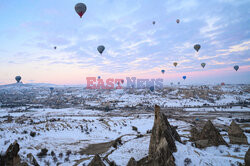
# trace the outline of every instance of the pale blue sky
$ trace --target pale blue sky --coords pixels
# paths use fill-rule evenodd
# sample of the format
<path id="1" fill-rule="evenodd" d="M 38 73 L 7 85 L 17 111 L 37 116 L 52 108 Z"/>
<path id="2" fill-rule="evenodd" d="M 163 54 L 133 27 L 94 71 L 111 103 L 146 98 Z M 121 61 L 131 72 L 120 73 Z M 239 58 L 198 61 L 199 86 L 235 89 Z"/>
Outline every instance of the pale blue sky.
<path id="1" fill-rule="evenodd" d="M 186 83 L 215 83 L 219 82 L 238 83 L 250 83 L 250 0 L 156 0 L 87 0 L 83 1 L 67 0 L 0 0 L 0 84 L 13 83 L 15 75 L 21 75 L 24 82 L 38 82 L 62 84 L 80 84 L 86 82 L 85 77 L 100 75 L 104 78 L 112 77 L 121 78 L 128 76 L 147 77 L 162 77 L 161 70 L 166 70 L 164 77 L 166 83 L 181 81 L 183 74 L 187 76 Z M 87 4 L 87 11 L 81 20 L 74 10 L 74 5 L 79 2 Z M 96 49 L 98 45 L 104 45 L 106 49 L 103 55 L 99 55 Z M 201 44 L 201 48 L 198 55 L 192 47 L 197 43 Z M 233 69 L 233 65 L 239 65 L 240 69 L 236 73 Z M 203 70 L 200 65 L 203 61 L 208 65 Z M 172 65 L 175 61 L 179 63 L 176 68 Z M 176 24 L 176 19 L 180 19 L 180 23 Z M 154 26 L 151 21 L 157 21 Z M 57 45 L 57 50 L 52 49 Z"/>

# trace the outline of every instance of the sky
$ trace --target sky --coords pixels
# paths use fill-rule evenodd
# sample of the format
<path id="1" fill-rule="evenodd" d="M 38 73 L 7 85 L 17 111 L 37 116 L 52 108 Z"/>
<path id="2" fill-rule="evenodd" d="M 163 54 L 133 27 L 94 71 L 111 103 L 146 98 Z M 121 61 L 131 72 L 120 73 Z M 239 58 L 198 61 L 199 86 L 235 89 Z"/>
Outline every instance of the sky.
<path id="1" fill-rule="evenodd" d="M 15 76 L 20 75 L 23 83 L 47 83 L 65 85 L 86 84 L 86 77 L 119 78 L 133 77 L 140 78 L 164 78 L 164 84 L 180 82 L 184 84 L 214 84 L 223 82 L 236 84 L 250 83 L 250 0 L 156 0 L 72 0 L 0 0 L 0 85 L 15 83 Z M 79 17 L 75 11 L 74 7 L 79 1 L 86 4 L 87 10 L 83 17 Z M 105 49 L 102 55 L 97 52 L 98 45 L 104 45 Z M 200 44 L 201 48 L 198 53 L 193 48 L 195 44 Z M 238 64 L 240 68 L 237 72 L 232 68 Z M 207 64 L 204 69 L 200 66 L 203 62 Z M 178 62 L 177 68 L 173 66 L 173 62 Z M 181 79 L 183 75 L 187 76 L 186 80 Z M 180 23 L 176 24 L 176 19 L 180 19 Z M 165 73 L 160 73 L 163 68 Z M 151 24 L 155 20 L 155 25 Z"/>

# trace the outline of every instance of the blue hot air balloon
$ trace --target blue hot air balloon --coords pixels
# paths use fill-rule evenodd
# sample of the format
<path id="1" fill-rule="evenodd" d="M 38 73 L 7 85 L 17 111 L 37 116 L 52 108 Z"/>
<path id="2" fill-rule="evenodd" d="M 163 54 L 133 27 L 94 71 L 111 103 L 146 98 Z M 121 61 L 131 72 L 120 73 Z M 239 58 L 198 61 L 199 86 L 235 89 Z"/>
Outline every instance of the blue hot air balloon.
<path id="1" fill-rule="evenodd" d="M 51 92 L 52 91 L 54 90 L 54 87 L 51 87 L 49 88 Z"/>
<path id="2" fill-rule="evenodd" d="M 162 74 L 166 73 L 165 72 L 165 70 L 161 70 Z"/>
<path id="3" fill-rule="evenodd" d="M 153 93 L 154 89 L 154 86 L 151 86 L 150 88 L 150 92 L 151 90 Z"/>
<path id="4" fill-rule="evenodd" d="M 101 54 L 102 54 L 105 49 L 105 46 L 101 45 L 97 47 L 98 52 Z"/>
<path id="5" fill-rule="evenodd" d="M 186 78 L 186 76 L 183 76 L 184 81 Z"/>
<path id="6" fill-rule="evenodd" d="M 236 71 L 240 68 L 239 67 L 238 65 L 235 65 L 234 68 Z"/>
<path id="7" fill-rule="evenodd" d="M 98 76 L 98 79 L 101 79 L 101 76 Z"/>
<path id="8" fill-rule="evenodd" d="M 16 76 L 15 79 L 17 82 L 18 84 L 20 82 L 21 78 L 21 76 Z"/>

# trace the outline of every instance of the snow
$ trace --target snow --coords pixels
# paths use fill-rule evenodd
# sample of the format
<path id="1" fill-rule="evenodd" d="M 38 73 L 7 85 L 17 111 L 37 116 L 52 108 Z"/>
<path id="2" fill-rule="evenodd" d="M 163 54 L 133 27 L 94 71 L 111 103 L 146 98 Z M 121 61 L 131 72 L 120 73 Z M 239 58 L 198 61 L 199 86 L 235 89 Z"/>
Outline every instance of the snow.
<path id="1" fill-rule="evenodd" d="M 237 118 L 249 118 L 250 108 L 246 103 L 243 108 L 240 102 L 249 102 L 250 97 L 248 85 L 228 85 L 221 87 L 210 85 L 205 87 L 198 85 L 186 85 L 166 87 L 162 90 L 151 92 L 147 89 L 127 89 L 105 90 L 89 90 L 79 86 L 72 87 L 66 86 L 56 86 L 52 94 L 48 88 L 52 85 L 26 84 L 13 84 L 0 87 L 0 152 L 4 153 L 10 144 L 17 140 L 21 148 L 19 153 L 25 160 L 27 153 L 32 153 L 41 165 L 45 165 L 45 161 L 50 161 L 51 165 L 56 165 L 51 154 L 39 159 L 36 155 L 40 152 L 41 148 L 48 148 L 48 155 L 53 150 L 56 154 L 58 162 L 64 163 L 60 165 L 73 165 L 78 162 L 80 165 L 89 163 L 93 157 L 93 155 L 80 154 L 80 151 L 90 145 L 113 141 L 121 136 L 122 145 L 118 145 L 118 148 L 111 147 L 100 156 L 105 157 L 110 151 L 109 160 L 113 160 L 120 166 L 126 165 L 130 158 L 133 157 L 138 160 L 148 155 L 148 151 L 150 139 L 150 133 L 146 133 L 153 128 L 154 118 L 153 105 L 158 104 L 163 109 L 169 108 L 173 109 L 177 108 L 182 111 L 173 112 L 175 116 L 179 116 L 178 120 L 171 117 L 168 119 L 171 125 L 177 126 L 177 131 L 181 137 L 182 141 L 186 141 L 186 145 L 176 142 L 178 151 L 174 153 L 176 165 L 183 166 L 186 158 L 191 158 L 191 165 L 227 165 L 236 164 L 236 162 L 243 162 L 244 155 L 248 148 L 248 145 L 230 145 L 230 147 L 223 146 L 200 149 L 193 147 L 188 137 L 190 136 L 191 121 L 186 121 L 185 118 L 193 117 L 201 117 L 202 119 L 211 118 L 213 123 L 217 126 L 229 126 L 232 121 Z M 69 161 L 65 161 L 66 153 L 69 149 L 72 153 L 69 158 Z M 229 143 L 229 139 L 226 132 L 221 132 L 225 140 Z M 241 126 L 249 130 L 249 123 L 242 123 Z M 37 132 L 35 137 L 30 137 L 30 132 Z M 250 133 L 245 133 L 249 143 L 250 141 Z M 63 157 L 59 158 L 59 153 L 63 153 Z M 132 126 L 136 127 L 138 131 L 133 130 Z M 22 105 L 15 105 L 15 103 L 21 103 Z M 107 106 L 110 110 L 104 110 Z M 87 159 L 83 161 L 77 161 L 83 159 Z M 207 93 L 205 97 L 203 95 Z"/>

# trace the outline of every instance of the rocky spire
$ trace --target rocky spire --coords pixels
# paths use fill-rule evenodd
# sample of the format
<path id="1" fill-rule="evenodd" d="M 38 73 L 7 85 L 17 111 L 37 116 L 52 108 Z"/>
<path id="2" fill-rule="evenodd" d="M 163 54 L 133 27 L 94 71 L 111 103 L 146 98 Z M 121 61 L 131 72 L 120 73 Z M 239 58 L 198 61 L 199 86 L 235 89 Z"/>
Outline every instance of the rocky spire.
<path id="1" fill-rule="evenodd" d="M 233 120 L 228 130 L 228 134 L 230 141 L 231 144 L 248 144 L 247 138 L 243 131 L 242 130 L 239 126 L 240 125 L 236 124 Z"/>

